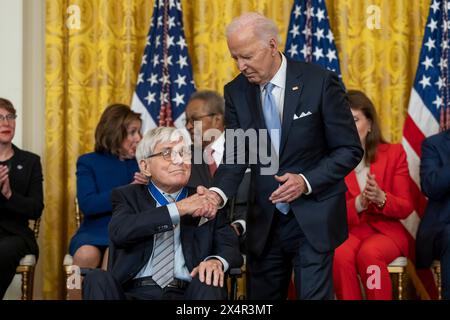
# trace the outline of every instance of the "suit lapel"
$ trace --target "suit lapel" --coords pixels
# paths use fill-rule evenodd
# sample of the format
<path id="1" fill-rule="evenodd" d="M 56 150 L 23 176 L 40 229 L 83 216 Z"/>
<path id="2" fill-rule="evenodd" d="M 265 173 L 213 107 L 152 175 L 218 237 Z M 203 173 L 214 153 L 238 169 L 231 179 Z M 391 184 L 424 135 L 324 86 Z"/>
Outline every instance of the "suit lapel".
<path id="1" fill-rule="evenodd" d="M 303 89 L 303 83 L 301 80 L 301 73 L 297 72 L 299 71 L 289 60 L 287 62 L 285 94 L 283 112 L 282 127 L 282 131 L 280 145 L 280 154 L 282 154 L 285 145 L 287 140 L 288 135 L 293 119 L 296 110 L 298 105 L 300 96 Z"/>
<path id="2" fill-rule="evenodd" d="M 260 88 L 259 85 L 255 85 L 248 82 L 248 90 L 246 90 L 247 94 L 247 100 L 252 117 L 253 118 L 256 125 L 256 129 L 260 128 L 262 129 L 266 129 L 266 126 L 264 118 L 262 111 L 261 96 Z"/>

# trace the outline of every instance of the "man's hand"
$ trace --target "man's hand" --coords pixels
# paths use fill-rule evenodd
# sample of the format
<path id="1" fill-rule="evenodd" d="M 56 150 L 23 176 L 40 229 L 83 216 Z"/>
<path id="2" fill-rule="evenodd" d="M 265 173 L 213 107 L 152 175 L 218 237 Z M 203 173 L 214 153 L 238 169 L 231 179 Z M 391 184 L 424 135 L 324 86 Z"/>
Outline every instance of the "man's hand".
<path id="1" fill-rule="evenodd" d="M 215 192 L 208 189 L 203 186 L 198 186 L 197 189 L 197 194 L 206 198 L 208 202 L 208 204 L 204 205 L 201 209 L 196 212 L 194 216 L 202 216 L 209 219 L 213 219 L 215 216 L 220 205 L 222 201 L 222 198 Z"/>
<path id="2" fill-rule="evenodd" d="M 180 216 L 187 215 L 185 214 L 191 215 L 195 217 L 202 216 L 203 210 L 209 210 L 213 211 L 214 207 L 206 196 L 197 194 L 195 194 L 186 198 L 175 203 L 179 212 Z"/>
<path id="3" fill-rule="evenodd" d="M 198 274 L 200 281 L 209 285 L 218 286 L 223 287 L 224 283 L 224 275 L 223 266 L 220 260 L 216 259 L 210 259 L 206 261 L 202 261 L 197 267 L 195 267 L 192 271 L 190 275 L 194 278 Z"/>
<path id="4" fill-rule="evenodd" d="M 275 179 L 281 184 L 271 195 L 268 199 L 274 203 L 287 202 L 291 202 L 299 197 L 308 190 L 305 181 L 300 175 L 296 174 L 288 173 L 283 174 L 285 175 L 280 176 L 274 175 Z"/>
<path id="5" fill-rule="evenodd" d="M 148 185 L 149 181 L 149 178 L 142 173 L 140 172 L 136 172 L 134 176 L 134 179 L 132 183 L 130 184 L 139 184 Z"/>

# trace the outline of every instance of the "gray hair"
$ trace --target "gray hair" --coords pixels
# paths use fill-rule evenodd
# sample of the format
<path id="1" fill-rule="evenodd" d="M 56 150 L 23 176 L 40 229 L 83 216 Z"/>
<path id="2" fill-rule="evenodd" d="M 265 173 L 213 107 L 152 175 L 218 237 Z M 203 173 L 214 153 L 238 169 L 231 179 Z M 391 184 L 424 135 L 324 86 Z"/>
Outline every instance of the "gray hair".
<path id="1" fill-rule="evenodd" d="M 201 100 L 205 102 L 205 108 L 206 106 L 208 112 L 214 113 L 217 114 L 224 115 L 225 102 L 223 97 L 218 94 L 217 92 L 210 90 L 200 90 L 202 91 L 197 91 L 192 94 L 190 98 L 190 101 L 195 100 Z"/>
<path id="2" fill-rule="evenodd" d="M 226 36 L 227 38 L 232 34 L 242 29 L 242 28 L 251 27 L 256 37 L 263 42 L 268 41 L 273 38 L 276 39 L 277 43 L 280 43 L 281 41 L 278 28 L 274 21 L 266 17 L 259 13 L 255 12 L 249 12 L 245 13 L 238 17 L 233 19 L 231 23 L 227 26 L 226 31 Z"/>
<path id="3" fill-rule="evenodd" d="M 186 138 L 186 133 L 181 129 L 173 127 L 157 127 L 146 132 L 143 138 L 139 143 L 136 150 L 136 159 L 139 163 L 142 160 L 147 158 L 154 153 L 155 148 L 157 144 L 162 143 L 173 142 L 177 141 L 181 138 L 186 148 L 190 148 L 190 140 Z"/>

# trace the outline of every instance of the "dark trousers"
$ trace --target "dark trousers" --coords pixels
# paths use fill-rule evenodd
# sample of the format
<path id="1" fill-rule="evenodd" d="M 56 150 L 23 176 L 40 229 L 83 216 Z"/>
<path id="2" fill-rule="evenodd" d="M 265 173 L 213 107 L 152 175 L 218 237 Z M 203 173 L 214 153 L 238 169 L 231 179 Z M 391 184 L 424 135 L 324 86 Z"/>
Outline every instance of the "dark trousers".
<path id="1" fill-rule="evenodd" d="M 442 298 L 446 300 L 450 300 L 450 225 L 446 225 L 440 233 L 436 238 L 435 243 L 435 256 L 440 260 L 441 268 L 442 294 Z"/>
<path id="2" fill-rule="evenodd" d="M 153 285 L 130 288 L 123 286 L 115 279 L 111 273 L 97 269 L 87 274 L 84 279 L 83 284 L 83 299 L 86 300 L 172 300 L 226 300 L 226 289 L 207 285 L 199 281 L 197 276 L 190 282 L 186 289 L 173 288 L 169 287 L 162 289 L 158 286 Z"/>
<path id="3" fill-rule="evenodd" d="M 0 299 L 2 299 L 14 276 L 17 266 L 19 265 L 20 259 L 28 253 L 28 247 L 25 241 L 21 237 L 17 236 L 5 231 L 0 228 Z"/>
<path id="4" fill-rule="evenodd" d="M 248 254 L 248 272 L 247 287 L 249 299 L 261 299 L 286 300 L 288 289 L 293 269 L 295 276 L 295 283 L 298 299 L 334 299 L 332 275 L 333 251 L 324 253 L 318 252 L 310 245 L 294 216 L 292 211 L 285 215 L 276 210 L 266 247 L 261 256 L 257 257 Z"/>

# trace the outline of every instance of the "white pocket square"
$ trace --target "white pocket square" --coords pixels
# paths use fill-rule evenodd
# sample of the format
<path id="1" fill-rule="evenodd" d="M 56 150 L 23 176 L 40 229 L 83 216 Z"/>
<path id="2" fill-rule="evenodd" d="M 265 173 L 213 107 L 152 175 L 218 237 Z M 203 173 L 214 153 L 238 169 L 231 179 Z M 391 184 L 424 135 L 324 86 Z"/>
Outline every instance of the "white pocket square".
<path id="1" fill-rule="evenodd" d="M 294 120 L 295 120 L 308 116 L 312 114 L 309 110 L 308 112 L 304 113 L 306 112 L 302 112 L 298 117 L 295 113 L 293 119 Z"/>
<path id="2" fill-rule="evenodd" d="M 208 219 L 204 217 L 201 217 L 200 221 L 199 222 L 198 226 L 200 226 L 209 221 L 208 220 Z"/>

